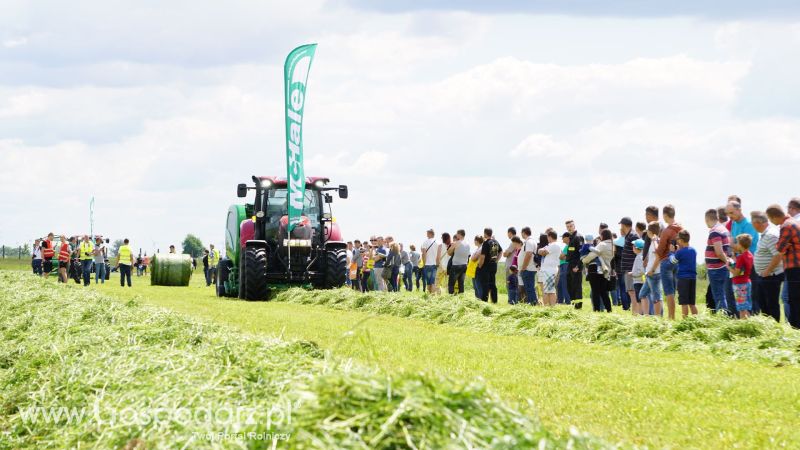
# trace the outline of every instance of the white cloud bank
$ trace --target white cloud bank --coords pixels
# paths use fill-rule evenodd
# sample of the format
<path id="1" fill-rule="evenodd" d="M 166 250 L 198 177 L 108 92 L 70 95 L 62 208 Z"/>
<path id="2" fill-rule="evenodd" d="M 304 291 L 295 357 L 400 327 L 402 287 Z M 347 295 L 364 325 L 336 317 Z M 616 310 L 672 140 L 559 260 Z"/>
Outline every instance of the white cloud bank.
<path id="1" fill-rule="evenodd" d="M 202 26 L 223 12 L 199 4 L 175 31 L 136 37 L 153 11 L 139 10 L 129 18 L 111 16 L 118 29 L 95 29 L 92 21 L 82 20 L 86 30 L 54 24 L 52 14 L 25 10 L 31 21 L 17 21 L 9 36 L 1 36 L 0 70 L 0 203 L 5 213 L 0 242 L 13 245 L 51 231 L 73 233 L 88 228 L 88 199 L 95 195 L 98 229 L 113 237 L 127 236 L 144 249 L 164 248 L 190 232 L 221 245 L 224 210 L 235 198 L 235 184 L 258 174 L 281 174 L 284 170 L 281 63 L 291 44 L 315 40 L 321 44 L 311 72 L 305 121 L 306 173 L 330 176 L 335 183 L 350 184 L 350 199 L 334 203 L 334 212 L 350 239 L 381 232 L 414 243 L 430 225 L 441 231 L 462 228 L 475 235 L 486 225 L 502 231 L 509 225 L 560 226 L 570 216 L 586 231 L 594 231 L 598 222 L 616 223 L 624 214 L 640 219 L 647 204 L 675 203 L 681 220 L 697 235 L 703 234 L 702 212 L 736 191 L 750 210 L 798 194 L 792 171 L 799 159 L 800 121 L 791 114 L 741 115 L 755 73 L 778 73 L 784 65 L 756 57 L 768 28 L 770 48 L 790 54 L 798 48 L 797 25 L 769 23 L 681 24 L 680 42 L 691 41 L 693 45 L 664 49 L 659 40 L 674 19 L 653 20 L 652 53 L 642 41 L 628 47 L 627 36 L 608 32 L 609 23 L 577 27 L 573 38 L 593 43 L 605 39 L 608 53 L 571 54 L 572 63 L 540 59 L 523 45 L 486 47 L 498 37 L 513 34 L 519 43 L 536 30 L 513 17 L 421 12 L 389 16 L 316 4 L 301 25 L 284 9 L 227 7 L 224 35 L 212 45 Z M 287 33 L 276 46 L 252 43 L 279 31 Z M 642 26 L 637 18 L 615 21 L 614 28 Z M 159 21 L 181 16 L 181 7 L 169 7 Z M 48 45 L 73 48 L 56 58 Z M 24 43 L 9 47 L 20 36 L 32 36 Z"/>

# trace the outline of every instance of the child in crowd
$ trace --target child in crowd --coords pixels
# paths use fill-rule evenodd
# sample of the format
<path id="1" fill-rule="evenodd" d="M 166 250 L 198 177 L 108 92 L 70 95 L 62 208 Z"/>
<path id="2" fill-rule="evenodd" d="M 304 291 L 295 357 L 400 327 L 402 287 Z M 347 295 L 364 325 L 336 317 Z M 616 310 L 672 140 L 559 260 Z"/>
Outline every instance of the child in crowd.
<path id="1" fill-rule="evenodd" d="M 633 265 L 631 273 L 630 273 L 633 280 L 634 294 L 635 298 L 631 298 L 633 315 L 641 314 L 642 315 L 647 315 L 649 311 L 649 306 L 647 298 L 643 298 L 639 295 L 644 283 L 644 276 L 645 272 L 643 262 L 643 254 L 644 242 L 642 239 L 638 239 L 633 242 L 633 250 L 636 256 Z"/>
<path id="2" fill-rule="evenodd" d="M 733 266 L 729 266 L 729 271 L 733 277 L 732 282 L 737 311 L 740 319 L 747 319 L 752 311 L 752 290 L 750 275 L 753 267 L 754 259 L 752 254 L 749 250 L 752 243 L 752 237 L 748 234 L 743 233 L 736 236 L 736 242 L 732 245 L 733 249 L 738 255 Z"/>
<path id="3" fill-rule="evenodd" d="M 507 283 L 508 301 L 511 306 L 517 304 L 519 283 L 518 276 L 518 267 L 512 264 L 509 268 L 509 274 L 507 278 Z"/>
<path id="4" fill-rule="evenodd" d="M 692 315 L 697 315 L 696 300 L 696 280 L 697 276 L 696 267 L 696 261 L 697 255 L 696 250 L 689 246 L 690 236 L 688 230 L 681 230 L 677 236 L 678 249 L 670 258 L 671 262 L 677 266 L 677 286 L 679 305 L 681 306 L 682 316 L 687 317 L 690 309 Z"/>
<path id="5" fill-rule="evenodd" d="M 662 316 L 661 280 L 660 265 L 654 264 L 657 258 L 650 256 L 647 261 L 646 274 L 646 281 L 640 293 L 640 297 L 648 299 L 654 306 L 654 315 Z M 660 223 L 655 221 L 648 224 L 647 233 L 651 240 L 651 249 L 656 248 L 658 244 L 661 231 Z"/>

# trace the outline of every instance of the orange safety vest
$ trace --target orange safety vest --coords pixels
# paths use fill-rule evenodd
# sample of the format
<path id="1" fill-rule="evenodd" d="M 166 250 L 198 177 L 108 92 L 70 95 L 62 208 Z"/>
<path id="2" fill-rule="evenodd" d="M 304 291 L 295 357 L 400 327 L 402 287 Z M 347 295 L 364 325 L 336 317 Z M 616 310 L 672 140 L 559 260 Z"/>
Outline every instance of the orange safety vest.
<path id="1" fill-rule="evenodd" d="M 43 257 L 48 260 L 53 258 L 54 254 L 55 256 L 55 251 L 54 251 L 52 242 L 49 240 L 44 240 L 43 243 Z"/>
<path id="2" fill-rule="evenodd" d="M 70 253 L 71 255 L 69 244 L 65 243 L 61 245 L 58 260 L 68 262 L 70 259 Z"/>

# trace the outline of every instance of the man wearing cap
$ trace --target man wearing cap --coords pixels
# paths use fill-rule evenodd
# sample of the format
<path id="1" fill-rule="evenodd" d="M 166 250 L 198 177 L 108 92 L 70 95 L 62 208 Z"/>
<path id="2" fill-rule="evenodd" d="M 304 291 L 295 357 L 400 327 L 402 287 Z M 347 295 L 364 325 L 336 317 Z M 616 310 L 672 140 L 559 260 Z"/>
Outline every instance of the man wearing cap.
<path id="1" fill-rule="evenodd" d="M 633 244 L 639 237 L 633 229 L 633 223 L 631 217 L 624 217 L 619 221 L 620 229 L 620 236 L 624 241 L 620 259 L 620 272 L 618 275 L 618 281 L 621 300 L 624 309 L 628 309 L 636 299 L 631 273 L 636 255 L 633 249 Z M 632 308 L 633 314 L 637 315 L 636 308 Z"/>

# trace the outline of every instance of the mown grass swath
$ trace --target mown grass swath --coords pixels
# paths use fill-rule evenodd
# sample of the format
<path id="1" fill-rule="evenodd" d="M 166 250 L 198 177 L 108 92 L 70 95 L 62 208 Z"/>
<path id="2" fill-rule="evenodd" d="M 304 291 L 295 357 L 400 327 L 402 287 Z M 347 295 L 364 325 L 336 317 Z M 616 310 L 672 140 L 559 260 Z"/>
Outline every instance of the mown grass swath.
<path id="1" fill-rule="evenodd" d="M 327 356 L 313 343 L 249 337 L 222 327 L 196 322 L 178 314 L 129 302 L 122 304 L 92 290 L 48 283 L 27 274 L 0 272 L 0 425 L 5 432 L 2 448 L 121 447 L 138 438 L 150 448 L 211 447 L 271 447 L 273 442 L 228 440 L 208 441 L 192 433 L 223 432 L 287 433 L 292 437 L 278 447 L 307 448 L 437 448 L 460 447 L 495 448 L 597 448 L 609 445 L 576 433 L 561 437 L 552 435 L 533 419 L 506 406 L 480 382 L 462 383 L 426 375 L 399 373 L 391 376 Z M 100 414 L 86 420 L 25 423 L 22 413 L 36 407 L 98 410 Z M 255 412 L 254 423 L 232 421 L 205 414 L 178 417 L 150 414 L 164 408 L 213 411 L 237 409 Z M 273 422 L 268 430 L 266 416 L 277 407 L 284 414 L 290 409 L 291 421 Z"/>
<path id="2" fill-rule="evenodd" d="M 749 320 L 732 320 L 722 316 L 704 314 L 673 322 L 654 317 L 634 317 L 615 314 L 589 314 L 566 307 L 545 308 L 520 305 L 512 308 L 500 307 L 484 303 L 467 296 L 437 296 L 400 293 L 361 293 L 347 289 L 327 291 L 310 291 L 299 289 L 292 289 L 277 293 L 274 300 L 291 303 L 321 305 L 343 310 L 355 310 L 417 319 L 468 328 L 475 331 L 496 333 L 503 335 L 526 335 L 581 342 L 621 346 L 647 350 L 674 351 L 709 353 L 731 359 L 757 361 L 785 365 L 800 365 L 800 333 L 770 319 L 756 317 Z"/>

